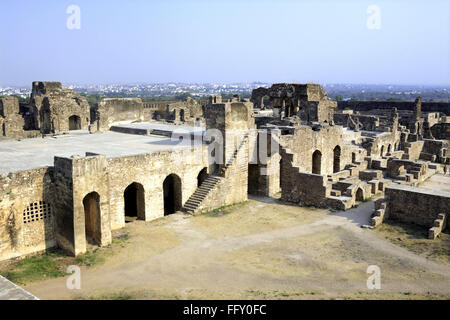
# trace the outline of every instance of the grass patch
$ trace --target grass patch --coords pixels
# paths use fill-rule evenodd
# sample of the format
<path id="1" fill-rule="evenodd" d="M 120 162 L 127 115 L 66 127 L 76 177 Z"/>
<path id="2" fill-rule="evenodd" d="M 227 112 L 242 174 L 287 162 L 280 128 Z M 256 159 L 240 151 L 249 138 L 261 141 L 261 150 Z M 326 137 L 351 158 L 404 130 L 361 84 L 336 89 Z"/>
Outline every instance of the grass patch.
<path id="1" fill-rule="evenodd" d="M 355 293 L 336 298 L 342 300 L 447 300 L 448 297 L 440 295 L 430 293 L 420 294 L 416 294 L 409 292 L 392 293 L 374 292 L 369 292 L 359 291 Z"/>
<path id="2" fill-rule="evenodd" d="M 66 276 L 65 269 L 57 260 L 62 256 L 58 253 L 44 253 L 44 254 L 36 256 L 27 257 L 17 262 L 13 268 L 9 271 L 2 272 L 3 276 L 13 282 L 22 285 L 35 281 Z"/>
<path id="3" fill-rule="evenodd" d="M 129 300 L 133 299 L 132 295 L 124 292 L 119 292 L 117 293 L 108 294 L 97 296 L 90 296 L 86 298 L 80 297 L 75 300 L 113 300 L 117 301 L 122 300 Z"/>
<path id="4" fill-rule="evenodd" d="M 66 272 L 69 265 L 74 265 L 90 267 L 103 264 L 107 256 L 113 254 L 114 247 L 124 247 L 126 242 L 130 239 L 129 233 L 121 233 L 113 238 L 112 245 L 87 251 L 86 253 L 77 257 L 72 257 L 60 250 L 56 249 L 40 254 L 26 257 L 22 259 L 6 261 L 0 264 L 0 274 L 11 281 L 20 285 L 25 285 L 34 282 L 55 278 L 69 276 Z"/>
<path id="5" fill-rule="evenodd" d="M 450 234 L 446 233 L 441 233 L 436 240 L 432 240 L 428 239 L 428 228 L 410 223 L 404 223 L 392 220 L 388 220 L 374 230 L 377 233 L 395 244 L 405 248 L 415 253 L 437 261 L 449 264 L 450 262 Z"/>
<path id="6" fill-rule="evenodd" d="M 112 242 L 113 245 L 119 245 L 122 247 L 124 247 L 126 242 L 130 239 L 130 236 L 128 232 L 124 232 L 126 233 L 121 233 L 113 237 Z"/>
<path id="7" fill-rule="evenodd" d="M 83 265 L 89 267 L 100 264 L 104 262 L 104 256 L 100 255 L 100 248 L 97 248 L 92 251 L 89 251 L 84 254 L 79 256 L 75 258 L 75 263 L 79 265 Z"/>
<path id="8" fill-rule="evenodd" d="M 319 296 L 324 294 L 318 291 L 306 290 L 247 290 L 247 293 L 250 297 L 268 299 L 282 299 L 303 297 L 310 296 Z"/>

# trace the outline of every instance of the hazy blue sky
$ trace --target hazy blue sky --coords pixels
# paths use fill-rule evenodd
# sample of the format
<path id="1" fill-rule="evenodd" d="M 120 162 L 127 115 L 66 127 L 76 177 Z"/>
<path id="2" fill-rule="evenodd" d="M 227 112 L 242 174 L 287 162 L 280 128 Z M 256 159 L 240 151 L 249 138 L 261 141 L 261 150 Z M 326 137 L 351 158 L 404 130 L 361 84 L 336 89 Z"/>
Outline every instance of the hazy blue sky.
<path id="1" fill-rule="evenodd" d="M 95 83 L 182 82 L 248 82 L 255 81 L 278 82 L 284 81 L 337 83 L 450 84 L 450 0 L 335 1 L 253 0 L 171 0 L 160 1 L 140 0 L 35 0 L 0 0 L 0 85 L 30 85 L 33 80 L 52 80 L 78 84 Z M 81 30 L 70 30 L 65 26 L 69 16 L 65 11 L 73 3 L 81 8 Z M 369 15 L 366 11 L 369 5 L 377 5 L 381 10 L 381 30 L 369 30 L 366 25 Z"/>

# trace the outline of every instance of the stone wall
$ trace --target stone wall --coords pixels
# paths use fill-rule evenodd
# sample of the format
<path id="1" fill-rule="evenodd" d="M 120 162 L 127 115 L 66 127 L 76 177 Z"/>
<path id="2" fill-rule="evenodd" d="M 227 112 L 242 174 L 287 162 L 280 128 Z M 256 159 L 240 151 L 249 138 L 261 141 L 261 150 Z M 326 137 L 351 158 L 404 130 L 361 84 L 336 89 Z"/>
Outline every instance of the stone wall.
<path id="1" fill-rule="evenodd" d="M 385 199 L 387 203 L 387 209 L 389 214 L 389 218 L 396 219 L 405 222 L 411 222 L 428 228 L 432 226 L 439 213 L 448 213 L 450 206 L 450 193 L 441 191 L 412 187 L 401 185 L 391 185 L 385 188 Z"/>
<path id="2" fill-rule="evenodd" d="M 145 193 L 145 216 L 144 220 L 150 221 L 164 216 L 163 183 L 167 176 L 174 174 L 178 176 L 181 180 L 182 192 L 181 191 L 182 204 L 184 204 L 195 191 L 197 187 L 197 177 L 201 170 L 208 166 L 207 155 L 207 146 L 202 146 L 199 151 L 193 151 L 196 149 L 183 149 L 172 151 L 167 151 L 148 154 L 125 157 L 108 159 L 109 191 L 110 196 L 111 224 L 112 230 L 121 228 L 125 225 L 124 206 L 124 191 L 131 183 L 138 183 L 142 185 Z"/>
<path id="3" fill-rule="evenodd" d="M 400 140 L 401 133 L 397 131 L 393 132 L 388 132 L 380 134 L 374 137 L 374 140 L 368 148 L 368 155 L 376 158 L 380 158 L 400 149 L 401 145 Z"/>
<path id="4" fill-rule="evenodd" d="M 295 127 L 293 135 L 285 135 L 281 136 L 281 145 L 285 146 L 295 154 L 294 165 L 300 167 L 301 172 L 309 173 L 313 173 L 313 155 L 317 150 L 321 155 L 321 167 L 320 174 L 325 175 L 333 174 L 334 162 L 334 148 L 340 147 L 340 158 L 339 171 L 343 169 L 345 165 L 351 163 L 352 156 L 351 152 L 347 152 L 348 149 L 344 148 L 343 131 L 341 126 L 322 126 L 315 129 L 309 126 Z"/>
<path id="5" fill-rule="evenodd" d="M 414 102 L 402 102 L 380 101 L 338 101 L 338 109 L 343 110 L 349 108 L 356 111 L 368 111 L 374 109 L 391 109 L 396 108 L 399 110 L 407 110 L 414 111 L 416 103 Z M 424 112 L 440 112 L 446 115 L 450 115 L 450 103 L 446 102 L 422 102 L 421 111 Z"/>
<path id="6" fill-rule="evenodd" d="M 322 175 L 300 172 L 300 168 L 294 165 L 294 155 L 286 152 L 282 148 L 281 173 L 282 178 L 281 181 L 282 199 L 285 201 L 293 202 L 301 205 L 314 206 L 320 207 L 325 205 L 326 197 L 330 193 L 326 186 L 326 176 Z"/>
<path id="7" fill-rule="evenodd" d="M 55 233 L 55 218 L 53 173 L 51 168 L 43 168 L 4 175 L 0 175 L 0 260 L 12 258 L 47 249 L 56 246 Z"/>
<path id="8" fill-rule="evenodd" d="M 95 111 L 98 130 L 108 130 L 115 123 L 125 122 L 140 121 L 144 121 L 144 106 L 140 98 L 108 98 L 102 100 L 98 105 Z"/>
<path id="9" fill-rule="evenodd" d="M 34 82 L 31 97 L 31 103 L 29 107 L 29 112 L 33 114 L 35 118 L 35 127 L 40 129 L 41 133 L 45 134 L 58 133 L 64 133 L 73 130 L 88 130 L 91 121 L 90 117 L 90 106 L 86 98 L 73 90 L 69 89 L 63 89 L 60 82 Z"/>

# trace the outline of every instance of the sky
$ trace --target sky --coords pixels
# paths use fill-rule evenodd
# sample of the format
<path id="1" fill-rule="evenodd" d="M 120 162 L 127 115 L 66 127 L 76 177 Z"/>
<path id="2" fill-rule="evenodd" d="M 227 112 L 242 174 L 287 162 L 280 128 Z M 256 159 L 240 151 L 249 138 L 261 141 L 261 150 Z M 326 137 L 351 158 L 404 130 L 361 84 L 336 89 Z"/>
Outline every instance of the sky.
<path id="1" fill-rule="evenodd" d="M 146 0 L 0 0 L 0 86 L 31 86 L 32 81 L 59 81 L 70 84 L 115 84 L 183 82 L 192 83 L 293 82 L 377 84 L 450 85 L 450 1 L 446 0 L 342 0 L 163 0 L 158 1 Z M 67 8 L 75 4 L 80 10 L 79 20 Z M 79 21 L 80 29 L 68 29 L 68 19 L 72 28 Z"/>

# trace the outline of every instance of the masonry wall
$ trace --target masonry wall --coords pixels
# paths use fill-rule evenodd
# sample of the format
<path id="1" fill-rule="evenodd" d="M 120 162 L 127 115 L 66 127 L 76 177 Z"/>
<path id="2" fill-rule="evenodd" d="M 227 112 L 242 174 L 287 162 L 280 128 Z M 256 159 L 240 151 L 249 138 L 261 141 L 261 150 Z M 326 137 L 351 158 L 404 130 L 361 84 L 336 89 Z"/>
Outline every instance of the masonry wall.
<path id="1" fill-rule="evenodd" d="M 144 106 L 140 98 L 108 98 L 102 100 L 98 105 L 96 112 L 96 116 L 98 123 L 98 129 L 101 130 L 109 130 L 109 129 L 113 123 L 122 122 L 136 121 L 140 121 L 144 120 Z"/>
<path id="2" fill-rule="evenodd" d="M 450 193 L 441 191 L 398 185 L 392 185 L 385 188 L 385 197 L 388 207 L 389 218 L 395 219 L 406 222 L 411 222 L 428 228 L 432 226 L 434 221 L 439 213 L 448 213 L 450 208 Z"/>
<path id="3" fill-rule="evenodd" d="M 338 101 L 338 108 L 342 110 L 346 108 L 349 108 L 356 111 L 368 111 L 374 109 L 389 109 L 396 108 L 399 110 L 407 110 L 414 111 L 415 102 L 402 102 L 380 101 Z M 450 115 L 450 103 L 440 102 L 422 102 L 422 106 L 421 108 L 422 112 L 441 112 L 447 115 Z"/>
<path id="4" fill-rule="evenodd" d="M 388 132 L 377 135 L 371 145 L 368 149 L 368 155 L 376 158 L 380 158 L 388 153 L 392 153 L 400 148 L 400 132 L 397 131 L 393 132 Z"/>
<path id="5" fill-rule="evenodd" d="M 0 175 L 0 260 L 7 259 L 40 251 L 56 246 L 55 227 L 55 213 L 53 199 L 53 183 L 52 185 L 53 174 L 52 169 L 46 168 L 37 169 L 4 175 Z"/>
<path id="6" fill-rule="evenodd" d="M 351 155 L 344 146 L 343 135 L 341 126 L 325 126 L 320 128 L 320 130 L 314 131 L 312 127 L 308 126 L 301 126 L 297 128 L 296 127 L 293 135 L 285 135 L 281 136 L 281 145 L 285 146 L 295 154 L 293 162 L 294 165 L 300 167 L 300 172 L 312 173 L 313 153 L 317 150 L 321 152 L 321 175 L 328 175 L 333 174 L 334 153 L 333 150 L 338 145 L 341 149 L 340 170 L 343 170 L 346 164 L 351 163 Z"/>
<path id="7" fill-rule="evenodd" d="M 297 203 L 301 205 L 314 206 L 320 207 L 325 206 L 326 198 L 329 194 L 329 191 L 326 186 L 326 176 L 315 174 L 300 172 L 299 167 L 293 165 L 294 154 L 287 153 L 282 148 L 281 175 L 282 176 L 281 183 L 282 200 Z"/>
<path id="8" fill-rule="evenodd" d="M 124 194 L 125 189 L 131 184 L 135 182 L 142 185 L 145 193 L 145 220 L 150 221 L 164 216 L 164 209 L 163 186 L 164 180 L 171 174 L 175 174 L 181 179 L 182 193 L 182 204 L 184 204 L 197 188 L 197 177 L 201 170 L 208 166 L 207 157 L 207 146 L 201 146 L 199 151 L 194 151 L 194 149 L 182 149 L 171 151 L 165 151 L 149 154 L 108 159 L 109 190 L 111 219 L 111 229 L 115 230 L 123 227 L 125 223 Z"/>

